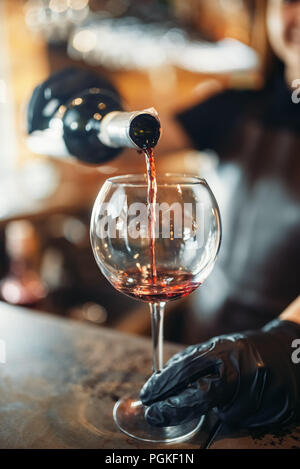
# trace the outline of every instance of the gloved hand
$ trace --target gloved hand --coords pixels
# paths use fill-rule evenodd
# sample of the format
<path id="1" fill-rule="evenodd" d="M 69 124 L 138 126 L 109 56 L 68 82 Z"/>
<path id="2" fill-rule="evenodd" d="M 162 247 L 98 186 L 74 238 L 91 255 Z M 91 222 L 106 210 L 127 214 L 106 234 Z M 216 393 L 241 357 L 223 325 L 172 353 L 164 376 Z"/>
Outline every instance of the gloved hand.
<path id="1" fill-rule="evenodd" d="M 180 424 L 201 416 L 212 409 L 217 412 L 221 420 L 227 424 L 245 428 L 287 423 L 299 416 L 300 402 L 300 364 L 293 363 L 292 354 L 296 352 L 292 347 L 293 340 L 300 337 L 300 325 L 290 321 L 274 320 L 261 330 L 216 337 L 205 343 L 189 347 L 171 358 L 160 373 L 154 373 L 141 390 L 140 397 L 144 405 L 148 406 L 145 413 L 146 418 L 149 423 L 156 426 L 170 426 Z"/>

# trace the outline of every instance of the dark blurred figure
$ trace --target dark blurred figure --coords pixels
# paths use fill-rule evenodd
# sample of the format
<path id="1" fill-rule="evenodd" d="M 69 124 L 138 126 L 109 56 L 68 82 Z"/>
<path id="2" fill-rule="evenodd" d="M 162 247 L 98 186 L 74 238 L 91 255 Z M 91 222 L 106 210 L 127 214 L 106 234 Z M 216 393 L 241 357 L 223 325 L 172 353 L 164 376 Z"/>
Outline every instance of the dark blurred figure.
<path id="1" fill-rule="evenodd" d="M 219 155 L 218 175 L 219 181 L 218 187 L 213 186 L 220 206 L 223 224 L 223 241 L 219 257 L 213 272 L 204 285 L 191 298 L 191 307 L 184 313 L 185 331 L 181 339 L 187 343 L 195 343 L 216 335 L 261 327 L 281 313 L 299 294 L 300 272 L 300 107 L 297 103 L 300 92 L 294 89 L 297 85 L 296 79 L 300 79 L 300 1 L 260 0 L 260 15 L 265 15 L 267 35 L 270 47 L 265 83 L 261 90 L 225 90 L 215 81 L 203 88 L 202 101 L 191 108 L 177 114 L 176 118 L 162 123 L 165 133 L 163 142 L 169 150 L 192 146 L 200 150 L 212 150 Z"/>

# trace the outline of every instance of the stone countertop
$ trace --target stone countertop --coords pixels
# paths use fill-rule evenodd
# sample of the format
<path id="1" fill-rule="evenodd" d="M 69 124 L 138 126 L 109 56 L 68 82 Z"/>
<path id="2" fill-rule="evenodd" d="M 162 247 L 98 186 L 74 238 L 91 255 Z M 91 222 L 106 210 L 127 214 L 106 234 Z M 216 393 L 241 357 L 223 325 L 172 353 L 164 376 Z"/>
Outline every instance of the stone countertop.
<path id="1" fill-rule="evenodd" d="M 0 448 L 56 448 L 151 449 L 170 448 L 187 449 L 214 448 L 289 448 L 300 447 L 300 429 L 289 430 L 284 433 L 267 435 L 234 434 L 222 428 L 212 443 L 217 421 L 212 416 L 208 416 L 199 432 L 189 441 L 174 445 L 147 444 L 128 437 L 117 429 L 112 416 L 113 406 L 118 399 L 127 393 L 139 389 L 151 373 L 151 341 L 146 338 L 127 335 L 114 331 L 52 316 L 0 303 L 0 342 L 5 345 L 5 363 L 0 363 Z M 165 344 L 165 360 L 181 348 L 170 344 Z"/>
<path id="2" fill-rule="evenodd" d="M 208 433 L 201 430 L 193 439 L 175 446 L 144 444 L 127 436 L 118 430 L 113 420 L 112 413 L 115 402 L 126 393 L 139 389 L 151 373 L 151 341 L 146 338 L 131 336 L 110 330 L 52 316 L 0 303 L 0 338 L 6 349 L 6 363 L 0 363 L 0 448 L 102 448 L 106 449 L 167 448 L 197 449 L 206 444 Z M 165 348 L 166 359 L 178 351 L 180 347 L 167 344 Z"/>

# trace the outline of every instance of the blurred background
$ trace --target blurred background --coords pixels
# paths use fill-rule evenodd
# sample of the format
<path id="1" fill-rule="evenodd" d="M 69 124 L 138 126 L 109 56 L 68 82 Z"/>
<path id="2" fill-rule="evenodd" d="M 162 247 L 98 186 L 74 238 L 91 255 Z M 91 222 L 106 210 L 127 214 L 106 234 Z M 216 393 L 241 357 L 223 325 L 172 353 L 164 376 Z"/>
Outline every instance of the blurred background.
<path id="1" fill-rule="evenodd" d="M 145 171 L 145 161 L 133 150 L 126 150 L 116 159 L 97 167 L 34 155 L 26 146 L 25 118 L 26 106 L 34 88 L 54 72 L 71 65 L 92 70 L 110 80 L 119 92 L 127 109 L 136 110 L 154 106 L 162 116 L 179 106 L 188 105 L 197 89 L 206 81 L 216 78 L 229 87 L 258 88 L 261 83 L 261 64 L 264 59 L 264 44 L 260 37 L 259 1 L 232 0 L 1 0 L 0 9 L 0 299 L 8 303 L 30 307 L 40 315 L 41 311 L 145 336 L 150 333 L 150 318 L 147 305 L 121 295 L 105 280 L 95 263 L 89 240 L 89 223 L 92 205 L 101 185 L 108 176 Z M 214 177 L 214 159 L 191 149 L 179 153 L 167 151 L 163 138 L 156 151 L 157 170 L 161 171 L 184 172 Z M 167 306 L 166 338 L 176 341 L 182 308 L 175 302 Z"/>

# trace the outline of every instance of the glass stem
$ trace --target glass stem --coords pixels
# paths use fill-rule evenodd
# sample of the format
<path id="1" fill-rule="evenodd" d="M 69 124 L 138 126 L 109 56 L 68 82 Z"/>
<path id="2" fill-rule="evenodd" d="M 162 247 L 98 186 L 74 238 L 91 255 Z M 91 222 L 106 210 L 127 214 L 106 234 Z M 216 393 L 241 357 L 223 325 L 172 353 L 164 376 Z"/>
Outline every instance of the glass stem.
<path id="1" fill-rule="evenodd" d="M 152 321 L 152 329 L 153 351 L 153 372 L 159 373 L 163 366 L 163 323 L 165 307 L 165 303 L 149 303 Z"/>

